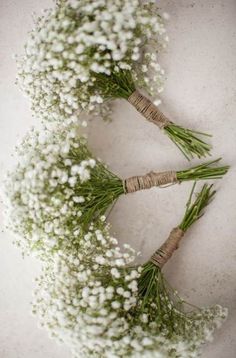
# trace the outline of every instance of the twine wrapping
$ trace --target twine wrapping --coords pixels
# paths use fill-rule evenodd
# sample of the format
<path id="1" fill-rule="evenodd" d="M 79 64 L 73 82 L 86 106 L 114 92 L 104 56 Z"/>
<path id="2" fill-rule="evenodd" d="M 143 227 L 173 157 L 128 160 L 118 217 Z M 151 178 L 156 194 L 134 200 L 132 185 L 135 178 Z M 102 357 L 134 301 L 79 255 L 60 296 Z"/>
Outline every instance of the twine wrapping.
<path id="1" fill-rule="evenodd" d="M 125 179 L 123 182 L 124 191 L 126 194 L 135 192 L 141 190 L 146 189 L 150 189 L 151 187 L 162 186 L 168 184 L 176 183 L 178 181 L 176 171 L 169 171 L 157 173 L 152 171 L 152 172 L 142 176 L 135 176 Z"/>
<path id="2" fill-rule="evenodd" d="M 136 109 L 139 112 L 143 115 L 146 119 L 155 124 L 161 129 L 162 129 L 169 125 L 171 122 L 158 108 L 158 107 L 153 104 L 148 98 L 143 95 L 137 90 L 135 90 L 130 96 L 127 101 L 132 104 Z"/>
<path id="3" fill-rule="evenodd" d="M 160 268 L 162 268 L 165 264 L 170 258 L 173 255 L 174 251 L 178 249 L 179 245 L 180 242 L 184 235 L 184 231 L 178 227 L 175 227 L 171 232 L 168 238 L 161 246 L 152 256 L 150 260 L 151 262 Z"/>

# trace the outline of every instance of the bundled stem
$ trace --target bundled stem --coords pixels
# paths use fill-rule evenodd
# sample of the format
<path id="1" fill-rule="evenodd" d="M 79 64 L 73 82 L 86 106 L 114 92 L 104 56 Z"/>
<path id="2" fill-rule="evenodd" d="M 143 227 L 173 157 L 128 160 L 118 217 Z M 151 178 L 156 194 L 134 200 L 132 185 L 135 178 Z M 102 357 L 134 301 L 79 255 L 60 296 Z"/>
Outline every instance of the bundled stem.
<path id="1" fill-rule="evenodd" d="M 180 150 L 183 153 L 187 160 L 189 160 L 195 156 L 199 158 L 204 157 L 210 154 L 211 146 L 201 139 L 200 140 L 199 136 L 211 137 L 211 135 L 205 133 L 187 129 L 181 126 L 172 123 L 167 126 L 164 129 L 165 132 L 172 141 Z"/>
<path id="2" fill-rule="evenodd" d="M 193 199 L 193 195 L 196 183 L 194 183 L 189 199 L 187 203 L 185 213 L 182 221 L 178 227 L 171 231 L 169 238 L 165 242 L 154 254 L 148 262 L 143 265 L 143 269 L 139 281 L 139 294 L 142 301 L 142 307 L 144 311 L 150 304 L 155 303 L 159 308 L 160 317 L 158 317 L 161 326 L 167 326 L 174 331 L 177 326 L 176 322 L 183 321 L 183 328 L 189 318 L 182 310 L 183 301 L 179 297 L 174 290 L 169 287 L 162 274 L 161 269 L 178 247 L 179 243 L 187 230 L 204 214 L 204 210 L 216 193 L 212 189 L 212 185 L 204 184 L 200 192 L 197 195 L 194 201 Z M 178 237 L 176 241 L 176 230 L 178 233 Z M 181 329 L 182 325 L 177 325 Z M 156 260 L 152 260 L 154 256 Z"/>
<path id="3" fill-rule="evenodd" d="M 137 90 L 132 76 L 132 72 L 128 70 L 122 70 L 116 71 L 114 69 L 110 76 L 102 73 L 94 73 L 94 77 L 96 78 L 96 85 L 102 93 L 104 97 L 108 99 L 115 98 L 122 98 L 127 100 L 148 120 L 156 125 L 161 129 L 163 129 L 168 136 L 181 151 L 188 160 L 189 160 L 195 156 L 199 158 L 208 156 L 212 147 L 199 137 L 201 136 L 208 137 L 211 135 L 205 133 L 185 128 L 172 122 L 146 97 Z"/>
<path id="4" fill-rule="evenodd" d="M 179 224 L 179 228 L 185 232 L 204 214 L 203 210 L 207 207 L 211 200 L 214 196 L 216 192 L 215 190 L 212 190 L 213 184 L 211 185 L 204 184 L 200 192 L 193 203 L 192 202 L 193 195 L 196 184 L 197 183 L 194 183 L 188 202 L 187 202 L 185 214 L 183 219 L 180 225 Z"/>
<path id="5" fill-rule="evenodd" d="M 128 100 L 145 118 L 156 125 L 161 129 L 163 129 L 168 136 L 176 145 L 180 149 L 184 155 L 188 160 L 195 156 L 199 158 L 204 157 L 209 154 L 211 149 L 210 145 L 204 142 L 199 136 L 209 136 L 208 134 L 183 128 L 182 126 L 177 125 L 171 121 L 146 97 L 136 90 L 136 91 L 132 93 Z"/>
<path id="6" fill-rule="evenodd" d="M 223 158 L 219 158 L 214 160 L 206 162 L 201 164 L 182 171 L 177 171 L 177 178 L 179 182 L 192 180 L 196 181 L 201 180 L 220 179 L 226 174 L 229 169 L 229 166 L 213 167 L 211 166 L 218 163 Z"/>
<path id="7" fill-rule="evenodd" d="M 124 180 L 121 179 L 106 168 L 101 162 L 97 162 L 96 167 L 91 172 L 91 177 L 88 181 L 76 188 L 76 194 L 89 198 L 81 205 L 82 209 L 82 214 L 79 222 L 86 226 L 97 217 L 104 215 L 109 207 L 118 199 L 120 195 L 127 194 L 157 186 L 163 186 L 190 180 L 199 181 L 197 180 L 220 179 L 227 173 L 229 166 L 213 167 L 212 166 L 220 161 L 220 158 L 181 171 L 153 172 L 148 173 L 142 176 L 136 176 L 128 178 Z"/>
<path id="8" fill-rule="evenodd" d="M 180 183 L 184 181 L 194 180 L 195 181 L 201 180 L 218 179 L 222 178 L 227 172 L 230 166 L 213 167 L 211 166 L 217 163 L 222 159 L 218 157 L 218 159 L 211 161 L 206 162 L 188 169 L 179 171 L 153 172 L 148 173 L 142 176 L 136 176 L 128 178 L 124 180 L 124 185 L 125 193 L 130 193 L 141 190 L 146 189 L 157 186 L 163 186 L 177 183 L 178 182 Z"/>

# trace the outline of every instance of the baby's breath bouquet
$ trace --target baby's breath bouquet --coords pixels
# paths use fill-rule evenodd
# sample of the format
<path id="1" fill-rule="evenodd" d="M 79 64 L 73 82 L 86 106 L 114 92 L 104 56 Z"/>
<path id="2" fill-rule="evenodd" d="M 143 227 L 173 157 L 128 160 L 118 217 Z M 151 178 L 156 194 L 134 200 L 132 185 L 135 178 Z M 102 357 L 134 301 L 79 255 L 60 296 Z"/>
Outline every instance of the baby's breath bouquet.
<path id="1" fill-rule="evenodd" d="M 215 166 L 219 160 L 208 162 L 186 169 L 177 171 L 151 172 L 145 175 L 131 177 L 123 180 L 112 172 L 99 160 L 92 155 L 88 149 L 86 139 L 79 135 L 79 127 L 71 125 L 62 129 L 58 128 L 49 131 L 45 130 L 30 132 L 18 148 L 20 161 L 14 171 L 8 175 L 5 191 L 8 199 L 8 227 L 23 238 L 17 242 L 29 249 L 39 251 L 46 247 L 50 250 L 56 250 L 64 240 L 66 246 L 68 241 L 72 241 L 81 229 L 86 231 L 90 223 L 106 213 L 109 207 L 120 195 L 132 193 L 139 190 L 191 180 L 212 179 L 220 178 L 228 171 L 228 166 Z"/>
<path id="2" fill-rule="evenodd" d="M 136 253 L 128 244 L 121 250 L 118 246 L 117 240 L 111 237 L 107 226 L 103 220 L 91 225 L 87 233 L 78 235 L 77 239 L 69 250 L 64 251 L 58 250 L 45 265 L 42 274 L 38 279 L 33 304 L 33 312 L 39 317 L 41 325 L 47 328 L 53 338 L 65 343 L 71 348 L 74 357 L 99 357 L 104 358 L 119 357 L 186 358 L 200 357 L 201 346 L 212 338 L 215 328 L 219 328 L 227 315 L 227 310 L 217 305 L 209 308 L 197 308 L 185 303 L 169 285 L 161 272 L 161 268 L 177 247 L 176 237 L 181 238 L 191 224 L 202 215 L 202 211 L 214 194 L 209 186 L 204 186 L 193 203 L 189 200 L 183 220 L 179 227 L 173 231 L 166 242 L 152 257 L 150 262 L 143 265 L 135 265 Z"/>
<path id="3" fill-rule="evenodd" d="M 211 147 L 198 136 L 205 134 L 181 127 L 164 116 L 154 104 L 137 89 L 140 88 L 152 96 L 156 95 L 163 90 L 163 72 L 157 60 L 157 52 L 166 44 L 167 38 L 163 20 L 157 7 L 155 3 L 150 1 L 144 3 L 137 0 L 60 0 L 53 9 L 48 10 L 38 19 L 25 47 L 25 55 L 18 59 L 18 82 L 26 94 L 31 98 L 33 111 L 47 120 L 49 114 L 52 119 L 71 122 L 78 121 L 77 114 L 82 110 L 92 111 L 99 107 L 105 116 L 108 100 L 120 98 L 128 101 L 148 120 L 160 127 L 178 147 L 188 159 L 193 156 L 202 157 L 209 153 Z M 161 100 L 157 99 L 154 103 L 158 104 Z"/>
<path id="4" fill-rule="evenodd" d="M 167 14 L 161 15 L 154 1 L 124 0 L 58 0 L 53 8 L 45 11 L 36 21 L 25 48 L 25 54 L 17 59 L 19 85 L 31 99 L 33 112 L 44 120 L 54 122 L 50 130 L 50 125 L 40 131 L 32 130 L 17 149 L 20 160 L 14 171 L 8 174 L 5 187 L 8 228 L 17 235 L 17 244 L 21 246 L 24 253 L 33 252 L 42 259 L 42 272 L 38 279 L 32 306 L 33 313 L 39 317 L 40 324 L 48 329 L 51 336 L 68 345 L 75 358 L 194 358 L 200 356 L 203 344 L 212 339 L 214 330 L 220 327 L 227 315 L 227 310 L 219 305 L 207 308 L 198 308 L 184 301 L 165 279 L 162 269 L 177 248 L 189 228 L 204 214 L 204 210 L 215 194 L 211 185 L 204 184 L 200 192 L 193 198 L 196 181 L 222 178 L 230 167 L 217 165 L 221 158 L 196 165 L 187 169 L 148 173 L 123 179 L 109 170 L 107 166 L 90 152 L 86 139 L 80 132 L 80 125 L 87 125 L 80 113 L 101 114 L 105 119 L 110 113 L 110 100 L 125 99 L 147 119 L 163 130 L 189 160 L 193 156 L 204 157 L 210 152 L 210 146 L 201 138 L 207 134 L 184 128 L 169 120 L 157 107 L 161 100 L 157 97 L 151 101 L 148 97 L 155 97 L 162 91 L 164 73 L 158 62 L 158 51 L 166 46 L 168 40 L 164 25 Z M 149 260 L 141 265 L 136 262 L 138 253 L 126 243 L 121 249 L 116 239 L 112 237 L 106 219 L 107 210 L 121 195 L 155 187 L 162 187 L 191 180 L 195 182 L 188 201 L 183 219 Z M 147 98 L 141 91 L 147 92 Z"/>

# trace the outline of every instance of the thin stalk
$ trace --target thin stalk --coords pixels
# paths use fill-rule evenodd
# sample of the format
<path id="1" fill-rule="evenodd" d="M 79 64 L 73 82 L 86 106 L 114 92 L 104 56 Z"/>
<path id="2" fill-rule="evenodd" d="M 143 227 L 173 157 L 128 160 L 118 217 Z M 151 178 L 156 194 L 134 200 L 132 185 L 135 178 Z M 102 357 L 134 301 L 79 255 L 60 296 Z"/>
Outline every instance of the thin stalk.
<path id="1" fill-rule="evenodd" d="M 213 184 L 211 185 L 204 184 L 202 188 L 200 193 L 198 193 L 194 202 L 192 202 L 193 193 L 195 188 L 196 182 L 195 182 L 192 189 L 188 202 L 187 202 L 185 214 L 183 219 L 180 225 L 179 224 L 179 228 L 186 232 L 190 227 L 191 226 L 204 214 L 204 210 L 208 205 L 210 203 L 216 192 L 215 190 L 212 190 Z"/>
<path id="2" fill-rule="evenodd" d="M 127 70 L 121 70 L 117 71 L 113 70 L 111 74 L 107 75 L 103 73 L 92 73 L 96 80 L 96 86 L 100 91 L 105 99 L 111 99 L 122 98 L 127 100 L 130 95 L 135 91 L 135 86 L 132 77 L 131 71 Z"/>
<path id="3" fill-rule="evenodd" d="M 204 157 L 210 154 L 211 146 L 207 143 L 202 140 L 199 136 L 211 137 L 211 135 L 204 133 L 184 128 L 184 127 L 172 123 L 167 126 L 164 129 L 165 132 L 172 141 L 180 150 L 188 161 L 195 156 L 199 158 Z"/>
<path id="4" fill-rule="evenodd" d="M 192 180 L 196 181 L 201 180 L 216 179 L 220 179 L 226 174 L 229 169 L 229 166 L 213 167 L 212 169 L 212 164 L 217 164 L 221 159 L 222 158 L 218 158 L 218 159 L 206 162 L 188 169 L 180 171 L 177 171 L 177 178 L 179 182 Z"/>

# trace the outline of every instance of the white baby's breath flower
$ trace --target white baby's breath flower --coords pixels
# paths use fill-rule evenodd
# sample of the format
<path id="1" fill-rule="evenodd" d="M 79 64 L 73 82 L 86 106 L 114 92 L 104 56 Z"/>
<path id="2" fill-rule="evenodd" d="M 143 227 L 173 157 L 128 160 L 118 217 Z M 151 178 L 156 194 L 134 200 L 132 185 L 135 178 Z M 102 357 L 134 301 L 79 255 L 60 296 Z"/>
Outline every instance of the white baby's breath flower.
<path id="1" fill-rule="evenodd" d="M 74 240 L 78 240 L 83 234 L 85 226 L 90 224 L 94 217 L 90 217 L 86 208 L 93 198 L 92 190 L 93 184 L 90 183 L 91 173 L 94 173 L 95 180 L 99 179 L 102 172 L 107 177 L 108 170 L 100 163 L 97 167 L 97 161 L 91 157 L 85 138 L 79 135 L 78 131 L 79 125 L 70 125 L 63 127 L 59 126 L 52 129 L 43 128 L 42 131 L 29 133 L 18 148 L 19 163 L 13 171 L 7 175 L 5 189 L 8 218 L 7 228 L 22 237 L 18 243 L 25 252 L 35 250 L 45 256 L 45 252 L 65 247 Z M 100 232 L 100 243 L 106 246 L 106 239 Z M 85 233 L 85 239 L 89 239 L 89 235 Z M 95 201 L 97 186 L 95 182 Z M 100 212 L 101 216 L 107 209 Z M 91 206 L 91 213 L 93 213 L 93 206 Z M 91 195 L 87 196 L 90 190 Z M 95 214 L 99 214 L 99 209 Z"/>
<path id="2" fill-rule="evenodd" d="M 181 357 L 191 358 L 198 357 L 203 343 L 212 339 L 214 329 L 220 326 L 227 316 L 227 311 L 219 306 L 193 311 L 185 315 L 176 308 L 166 292 L 157 292 L 157 301 L 153 300 L 149 308 L 144 308 L 142 298 L 138 291 L 141 266 L 135 266 L 135 251 L 127 244 L 123 253 L 114 241 L 105 222 L 100 220 L 90 225 L 88 232 L 80 236 L 80 241 L 64 250 L 53 251 L 53 259 L 43 264 L 43 272 L 37 281 L 37 288 L 34 296 L 33 311 L 39 318 L 40 324 L 48 329 L 52 337 L 67 344 L 76 358 L 80 357 L 81 352 L 87 356 L 91 356 L 91 350 L 98 357 L 108 358 L 113 357 L 120 358 L 127 357 L 140 358 L 144 357 L 157 358 Z M 128 266 L 124 265 L 120 266 L 108 252 L 112 252 L 121 260 L 126 261 L 125 255 L 133 256 Z M 169 311 L 172 315 L 171 323 L 175 319 L 175 332 L 169 329 Z M 165 327 L 160 327 L 160 314 L 162 318 L 166 316 L 166 322 L 162 321 Z M 103 245 L 97 244 L 105 240 Z M 184 323 L 183 318 L 188 320 Z"/>
<path id="3" fill-rule="evenodd" d="M 158 94 L 158 88 L 162 86 L 162 73 L 156 57 L 156 51 L 165 46 L 167 42 L 163 20 L 159 14 L 157 6 L 152 2 L 141 4 L 136 0 L 114 0 L 98 1 L 86 0 L 78 1 L 65 0 L 59 1 L 55 7 L 45 12 L 36 22 L 35 27 L 31 32 L 25 47 L 25 56 L 17 57 L 18 75 L 17 81 L 22 89 L 31 100 L 33 111 L 40 117 L 69 124 L 77 121 L 83 126 L 87 126 L 87 120 L 80 121 L 78 114 L 83 110 L 99 112 L 106 118 L 110 112 L 109 105 L 106 100 L 115 96 L 109 93 L 109 86 L 104 85 L 104 78 L 96 76 L 110 76 L 114 72 L 121 75 L 123 71 L 129 71 L 137 87 L 144 87 L 152 95 Z M 155 68 L 150 65 L 150 57 L 158 66 Z M 169 17 L 164 13 L 163 18 Z M 154 77 L 159 79 L 154 82 Z M 149 49 L 152 43 L 152 50 Z"/>

